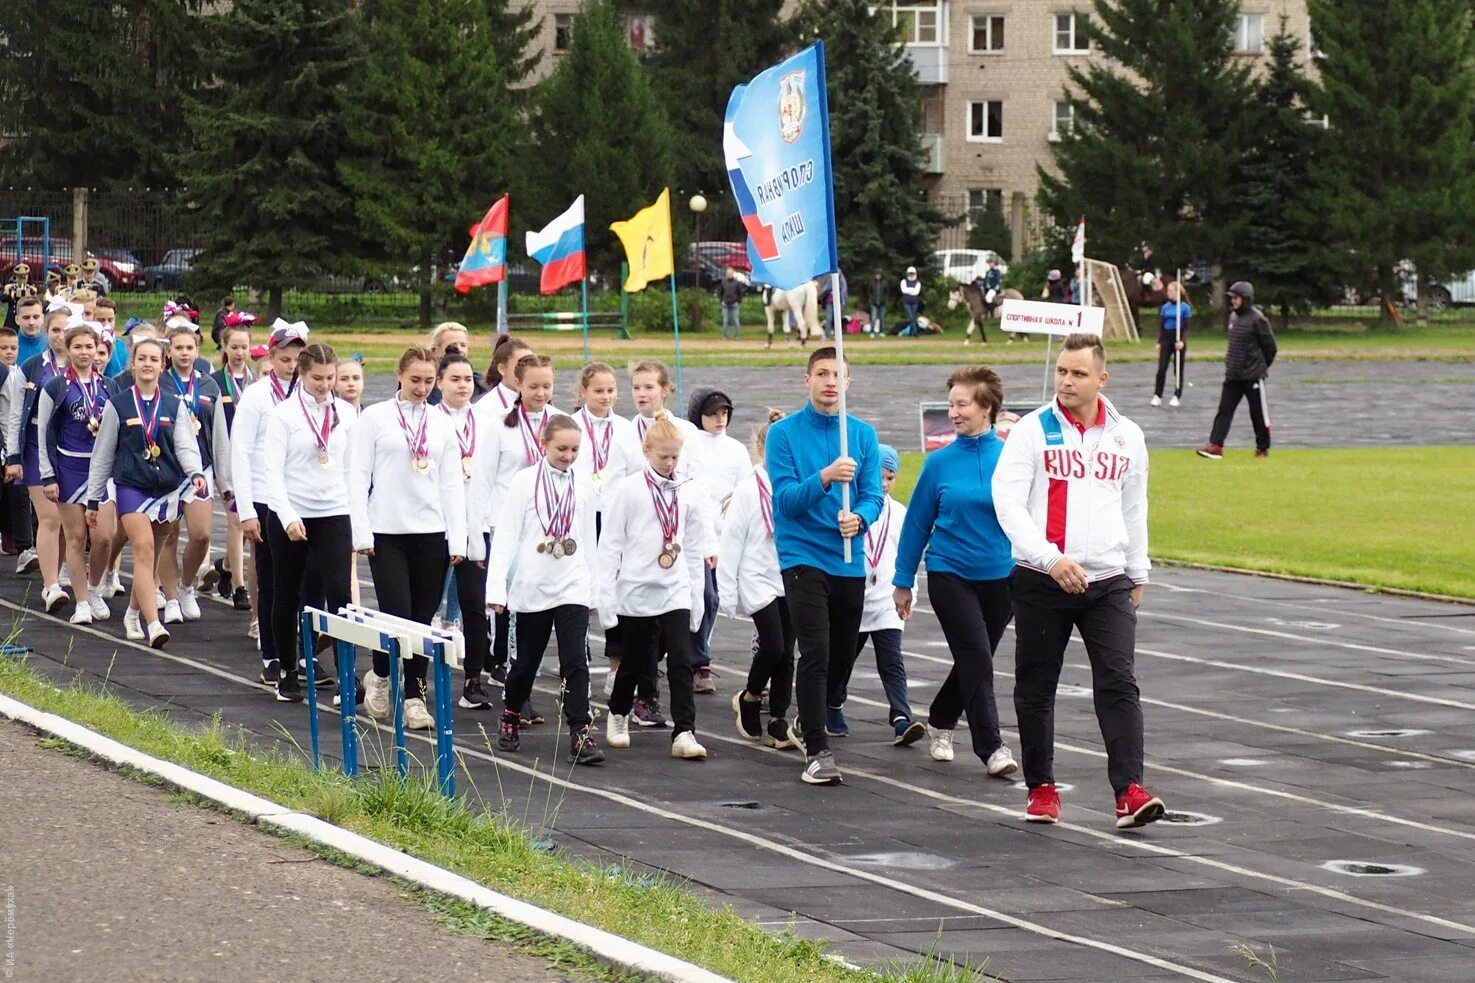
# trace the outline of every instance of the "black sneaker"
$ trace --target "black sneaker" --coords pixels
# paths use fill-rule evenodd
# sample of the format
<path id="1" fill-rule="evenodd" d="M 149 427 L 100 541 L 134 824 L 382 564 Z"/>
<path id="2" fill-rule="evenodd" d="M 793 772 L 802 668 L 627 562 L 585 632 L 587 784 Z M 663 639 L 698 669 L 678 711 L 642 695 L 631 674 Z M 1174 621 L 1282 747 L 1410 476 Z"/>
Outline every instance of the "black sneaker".
<path id="1" fill-rule="evenodd" d="M 355 691 L 355 709 L 360 711 L 364 704 L 365 689 L 361 680 L 356 682 Z M 341 689 L 334 694 L 332 701 L 333 706 L 338 707 L 342 705 L 342 696 Z"/>
<path id="2" fill-rule="evenodd" d="M 745 691 L 734 695 L 731 704 L 736 717 L 737 731 L 743 739 L 756 741 L 761 739 L 763 732 L 761 702 L 749 701 L 743 698 L 747 695 Z"/>
<path id="3" fill-rule="evenodd" d="M 765 740 L 765 746 L 781 750 L 799 747 L 791 737 L 789 724 L 786 720 L 777 718 L 769 719 Z"/>
<path id="4" fill-rule="evenodd" d="M 667 728 L 668 723 L 661 710 L 660 704 L 657 699 L 648 699 L 638 698 L 634 701 L 632 716 L 638 726 L 650 728 Z"/>
<path id="5" fill-rule="evenodd" d="M 591 728 L 586 726 L 573 733 L 571 740 L 569 759 L 573 764 L 590 766 L 602 764 L 605 760 L 605 755 L 595 742 Z"/>
<path id="6" fill-rule="evenodd" d="M 272 660 L 264 663 L 259 678 L 261 683 L 270 687 L 275 687 L 280 678 L 280 663 L 276 660 Z"/>
<path id="7" fill-rule="evenodd" d="M 466 709 L 490 709 L 493 704 L 491 697 L 484 690 L 479 678 L 465 682 L 461 696 L 458 702 L 459 706 Z"/>
<path id="8" fill-rule="evenodd" d="M 303 701 L 303 690 L 295 672 L 279 678 L 275 688 L 275 699 L 280 702 L 299 703 Z"/>
<path id="9" fill-rule="evenodd" d="M 517 752 L 520 747 L 520 720 L 518 714 L 510 711 L 504 711 L 500 719 L 498 741 L 498 749 L 507 752 Z"/>
<path id="10" fill-rule="evenodd" d="M 239 611 L 250 611 L 250 605 L 249 593 L 245 587 L 239 586 L 234 589 L 231 599 L 233 609 Z"/>
<path id="11" fill-rule="evenodd" d="M 488 673 L 493 684 L 499 687 L 504 687 L 507 675 L 507 666 L 504 664 L 492 666 Z"/>
<path id="12" fill-rule="evenodd" d="M 322 659 L 318 658 L 314 660 L 315 672 L 315 685 L 320 689 L 335 686 L 337 682 L 336 674 L 328 667 Z"/>
<path id="13" fill-rule="evenodd" d="M 544 716 L 536 710 L 529 699 L 525 703 L 520 712 L 520 720 L 523 726 L 531 726 L 544 724 L 545 720 Z"/>
<path id="14" fill-rule="evenodd" d="M 218 560 L 206 568 L 201 576 L 199 587 L 204 593 L 209 593 L 215 590 L 224 573 L 222 560 Z"/>

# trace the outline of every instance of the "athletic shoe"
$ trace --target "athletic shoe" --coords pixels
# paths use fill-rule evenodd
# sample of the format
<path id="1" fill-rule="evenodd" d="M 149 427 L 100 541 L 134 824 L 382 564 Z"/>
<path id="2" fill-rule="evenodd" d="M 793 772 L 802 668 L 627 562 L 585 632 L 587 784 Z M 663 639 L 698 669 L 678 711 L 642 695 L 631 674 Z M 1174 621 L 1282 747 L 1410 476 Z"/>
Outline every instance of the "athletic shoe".
<path id="1" fill-rule="evenodd" d="M 940 762 L 949 762 L 954 760 L 953 740 L 955 732 L 951 729 L 932 728 L 929 724 L 928 728 L 929 740 L 929 752 L 932 760 Z"/>
<path id="2" fill-rule="evenodd" d="M 404 725 L 407 730 L 435 730 L 435 720 L 428 711 L 423 698 L 406 698 L 404 702 Z"/>
<path id="3" fill-rule="evenodd" d="M 507 752 L 517 752 L 520 747 L 520 720 L 517 713 L 509 711 L 504 711 L 500 718 L 498 736 L 498 749 Z"/>
<path id="4" fill-rule="evenodd" d="M 1116 824 L 1118 828 L 1125 829 L 1141 827 L 1161 819 L 1166 811 L 1163 801 L 1150 793 L 1137 783 L 1132 783 L 1116 798 Z"/>
<path id="5" fill-rule="evenodd" d="M 17 555 L 19 551 L 15 547 L 13 539 L 8 532 L 0 532 L 0 554 L 7 555 Z"/>
<path id="6" fill-rule="evenodd" d="M 490 709 L 493 704 L 491 697 L 484 690 L 479 678 L 465 682 L 463 691 L 458 701 L 459 706 L 466 709 Z"/>
<path id="7" fill-rule="evenodd" d="M 121 575 L 119 571 L 115 570 L 111 570 L 106 573 L 101 586 L 105 592 L 105 596 L 111 597 L 115 597 L 125 593 L 125 590 L 121 581 Z"/>
<path id="8" fill-rule="evenodd" d="M 1256 450 L 1254 454 L 1254 458 L 1268 458 L 1268 450 Z"/>
<path id="9" fill-rule="evenodd" d="M 803 753 L 807 754 L 807 749 L 802 732 L 797 719 L 787 725 L 787 735 L 790 742 Z"/>
<path id="10" fill-rule="evenodd" d="M 279 680 L 275 688 L 275 697 L 277 701 L 282 702 L 299 703 L 303 701 L 303 689 L 295 673 L 284 676 Z"/>
<path id="11" fill-rule="evenodd" d="M 380 676 L 371 670 L 363 678 L 365 692 L 360 704 L 367 715 L 374 719 L 383 721 L 389 719 L 390 713 L 388 701 L 390 681 L 388 676 Z"/>
<path id="12" fill-rule="evenodd" d="M 626 748 L 630 747 L 629 728 L 629 716 L 610 713 L 607 720 L 606 731 L 606 738 L 608 745 L 612 748 Z"/>
<path id="13" fill-rule="evenodd" d="M 507 668 L 505 664 L 499 664 L 491 667 L 487 674 L 493 684 L 500 688 L 505 687 L 507 672 Z"/>
<path id="14" fill-rule="evenodd" d="M 827 711 L 825 728 L 827 736 L 841 738 L 849 736 L 848 723 L 841 708 L 829 708 Z"/>
<path id="15" fill-rule="evenodd" d="M 902 718 L 894 722 L 894 745 L 903 747 L 912 745 L 923 738 L 926 734 L 926 726 L 918 721 L 909 720 Z"/>
<path id="16" fill-rule="evenodd" d="M 126 639 L 137 641 L 145 639 L 146 635 L 141 624 L 139 611 L 130 610 L 125 613 L 123 620 Z"/>
<path id="17" fill-rule="evenodd" d="M 1180 400 L 1179 396 L 1175 395 L 1169 400 L 1168 406 L 1175 408 L 1180 406 Z"/>
<path id="18" fill-rule="evenodd" d="M 187 588 L 181 585 L 179 589 L 177 601 L 181 614 L 186 621 L 196 621 L 200 619 L 201 612 L 194 588 Z"/>
<path id="19" fill-rule="evenodd" d="M 72 584 L 69 572 L 66 566 L 62 565 L 57 582 L 59 586 L 65 589 L 70 589 Z"/>
<path id="20" fill-rule="evenodd" d="M 241 611 L 250 611 L 250 600 L 248 590 L 244 587 L 236 587 L 230 597 L 234 610 Z"/>
<path id="21" fill-rule="evenodd" d="M 709 694 L 717 692 L 711 668 L 707 666 L 697 668 L 693 672 L 693 694 Z"/>
<path id="22" fill-rule="evenodd" d="M 356 681 L 355 688 L 356 692 L 355 707 L 362 707 L 365 693 L 365 689 L 361 681 Z M 339 707 L 342 703 L 342 696 L 341 691 L 334 693 L 332 701 L 333 707 Z"/>
<path id="23" fill-rule="evenodd" d="M 166 598 L 162 590 L 163 589 L 156 589 L 156 607 L 163 609 L 166 603 Z"/>
<path id="24" fill-rule="evenodd" d="M 737 731 L 739 736 L 747 740 L 759 740 L 763 735 L 761 701 L 748 701 L 743 699 L 745 692 L 739 692 L 732 698 L 731 705 L 736 717 Z"/>
<path id="25" fill-rule="evenodd" d="M 604 699 L 607 701 L 612 697 L 615 679 L 618 672 L 612 669 L 605 674 L 602 689 Z"/>
<path id="26" fill-rule="evenodd" d="M 1150 407 L 1155 408 L 1162 406 L 1162 398 L 1158 395 L 1154 395 L 1150 401 Z"/>
<path id="27" fill-rule="evenodd" d="M 64 589 L 58 584 L 53 584 L 43 589 L 42 598 L 46 613 L 54 613 L 70 601 L 70 597 Z"/>
<path id="28" fill-rule="evenodd" d="M 156 620 L 150 623 L 147 629 L 149 647 L 160 650 L 170 639 L 170 634 L 163 624 Z"/>
<path id="29" fill-rule="evenodd" d="M 775 718 L 769 720 L 764 741 L 765 746 L 781 750 L 792 749 L 798 746 L 792 739 L 790 735 L 790 726 L 786 720 Z"/>
<path id="30" fill-rule="evenodd" d="M 1060 799 L 1054 784 L 1043 784 L 1029 790 L 1025 817 L 1026 821 L 1052 824 L 1058 822 L 1060 811 Z"/>
<path id="31" fill-rule="evenodd" d="M 1223 458 L 1223 445 L 1210 443 L 1198 449 L 1196 453 L 1200 456 L 1208 459 L 1219 460 Z"/>
<path id="32" fill-rule="evenodd" d="M 77 605 L 68 622 L 73 625 L 89 625 L 93 623 L 93 617 L 90 605 L 86 603 L 82 603 Z"/>
<path id="33" fill-rule="evenodd" d="M 693 732 L 685 731 L 675 736 L 670 746 L 670 757 L 687 760 L 705 760 L 707 756 L 707 750 L 697 741 Z"/>
<path id="34" fill-rule="evenodd" d="M 246 632 L 246 636 L 251 639 L 259 641 L 260 635 L 260 628 L 259 619 L 252 617 L 248 622 Z"/>
<path id="35" fill-rule="evenodd" d="M 208 565 L 199 577 L 198 588 L 208 594 L 215 589 L 225 574 L 222 560 L 217 560 L 212 564 Z"/>
<path id="36" fill-rule="evenodd" d="M 259 679 L 265 685 L 274 687 L 277 681 L 280 677 L 280 666 L 279 662 L 275 660 L 264 662 Z"/>
<path id="37" fill-rule="evenodd" d="M 661 710 L 660 704 L 657 699 L 642 699 L 638 698 L 634 701 L 632 715 L 638 726 L 649 728 L 667 728 L 668 723 Z"/>
<path id="38" fill-rule="evenodd" d="M 177 598 L 166 600 L 163 610 L 163 621 L 167 624 L 177 624 L 182 623 L 185 619 L 180 601 Z"/>
<path id="39" fill-rule="evenodd" d="M 107 621 L 111 615 L 111 610 L 103 595 L 103 588 L 100 586 L 96 588 L 89 588 L 87 598 L 87 604 L 90 608 L 94 621 Z"/>
<path id="40" fill-rule="evenodd" d="M 808 757 L 806 767 L 801 775 L 803 782 L 814 785 L 837 785 L 843 783 L 843 778 L 830 751 L 824 750 L 813 756 Z"/>
<path id="41" fill-rule="evenodd" d="M 1018 770 L 1018 766 L 1007 746 L 1002 745 L 988 756 L 986 764 L 987 774 L 992 777 L 1002 777 L 1012 774 Z"/>
<path id="42" fill-rule="evenodd" d="M 605 756 L 602 750 L 598 747 L 593 735 L 592 729 L 586 725 L 571 735 L 569 760 L 577 765 L 591 766 L 602 764 L 605 760 Z"/>
<path id="43" fill-rule="evenodd" d="M 316 658 L 314 662 L 315 676 L 315 686 L 320 689 L 334 686 L 337 682 L 336 675 L 321 658 Z"/>
<path id="44" fill-rule="evenodd" d="M 27 548 L 20 552 L 17 560 L 16 571 L 16 575 L 24 575 L 35 569 L 39 564 L 39 557 L 37 551 L 33 548 Z"/>
<path id="45" fill-rule="evenodd" d="M 535 709 L 529 698 L 520 711 L 520 718 L 523 726 L 530 726 L 545 724 L 545 719 L 543 715 Z"/>

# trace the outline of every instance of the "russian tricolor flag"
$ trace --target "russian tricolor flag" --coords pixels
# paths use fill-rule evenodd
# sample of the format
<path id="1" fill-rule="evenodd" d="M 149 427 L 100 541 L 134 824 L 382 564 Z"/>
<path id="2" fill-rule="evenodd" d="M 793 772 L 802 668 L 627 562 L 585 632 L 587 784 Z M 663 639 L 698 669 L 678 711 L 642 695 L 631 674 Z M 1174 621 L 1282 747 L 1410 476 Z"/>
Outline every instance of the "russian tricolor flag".
<path id="1" fill-rule="evenodd" d="M 545 295 L 553 293 L 565 286 L 582 280 L 586 274 L 584 238 L 584 196 L 580 195 L 569 208 L 540 231 L 527 231 L 526 236 L 526 249 L 529 256 L 541 265 L 540 292 Z"/>
<path id="2" fill-rule="evenodd" d="M 505 194 L 487 212 L 481 221 L 469 229 L 471 242 L 455 277 L 455 290 L 464 294 L 474 288 L 497 283 L 504 279 L 506 270 L 506 241 L 509 219 L 509 198 Z"/>

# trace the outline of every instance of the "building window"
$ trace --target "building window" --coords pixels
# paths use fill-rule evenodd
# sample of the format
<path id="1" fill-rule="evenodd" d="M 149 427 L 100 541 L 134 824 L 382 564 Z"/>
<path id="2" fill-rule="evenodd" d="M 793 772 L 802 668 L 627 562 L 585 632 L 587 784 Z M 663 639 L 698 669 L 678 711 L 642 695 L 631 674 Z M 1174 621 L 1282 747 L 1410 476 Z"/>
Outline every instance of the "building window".
<path id="1" fill-rule="evenodd" d="M 1054 14 L 1054 54 L 1070 54 L 1087 52 L 1090 48 L 1089 31 L 1089 18 L 1084 14 L 1073 12 Z"/>
<path id="2" fill-rule="evenodd" d="M 1075 132 L 1075 103 L 1070 100 L 1055 100 L 1053 108 L 1052 126 L 1049 136 L 1049 140 L 1056 141 Z"/>
<path id="3" fill-rule="evenodd" d="M 967 194 L 968 205 L 967 220 L 967 226 L 970 230 L 977 221 L 990 210 L 997 210 L 1002 213 L 1003 205 L 1003 190 L 996 188 L 969 188 Z"/>
<path id="4" fill-rule="evenodd" d="M 1264 48 L 1264 13 L 1241 13 L 1238 17 L 1234 46 L 1235 53 L 1243 54 L 1260 54 Z"/>
<path id="5" fill-rule="evenodd" d="M 567 51 L 571 45 L 572 26 L 574 15 L 570 13 L 554 14 L 554 51 Z"/>
<path id="6" fill-rule="evenodd" d="M 904 44 L 941 45 L 946 43 L 943 8 L 944 0 L 893 0 L 891 7 L 892 23 L 897 29 Z"/>
<path id="7" fill-rule="evenodd" d="M 1002 51 L 1005 45 L 1005 19 L 1003 15 L 976 15 L 971 18 L 970 53 L 986 53 Z"/>
<path id="8" fill-rule="evenodd" d="M 1001 142 L 1003 138 L 1003 102 L 998 100 L 968 102 L 968 128 L 967 139 L 971 142 Z"/>

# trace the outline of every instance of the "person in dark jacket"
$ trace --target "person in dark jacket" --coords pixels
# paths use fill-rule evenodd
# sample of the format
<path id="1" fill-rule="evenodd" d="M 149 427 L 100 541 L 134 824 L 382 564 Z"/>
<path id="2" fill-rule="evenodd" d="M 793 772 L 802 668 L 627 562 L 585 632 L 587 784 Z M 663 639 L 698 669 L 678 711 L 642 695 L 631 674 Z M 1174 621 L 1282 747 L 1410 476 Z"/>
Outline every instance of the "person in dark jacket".
<path id="1" fill-rule="evenodd" d="M 1268 371 L 1277 354 L 1277 345 L 1270 322 L 1254 305 L 1253 285 L 1246 281 L 1237 281 L 1228 288 L 1228 296 L 1232 311 L 1228 323 L 1228 339 L 1225 359 L 1226 371 L 1219 407 L 1213 423 L 1209 442 L 1197 451 L 1200 456 L 1215 460 L 1223 458 L 1223 446 L 1240 399 L 1248 399 L 1251 418 L 1256 438 L 1256 457 L 1267 457 L 1271 439 L 1266 391 Z"/>
<path id="2" fill-rule="evenodd" d="M 745 285 L 732 267 L 727 267 L 721 289 L 722 319 L 722 335 L 725 340 L 729 338 L 728 325 L 730 318 L 732 325 L 731 339 L 738 340 L 740 333 L 739 307 L 745 291 Z"/>
<path id="3" fill-rule="evenodd" d="M 888 297 L 888 284 L 881 269 L 874 270 L 873 278 L 868 287 L 868 297 L 870 312 L 870 321 L 866 331 L 877 336 L 884 334 L 884 322 Z"/>

